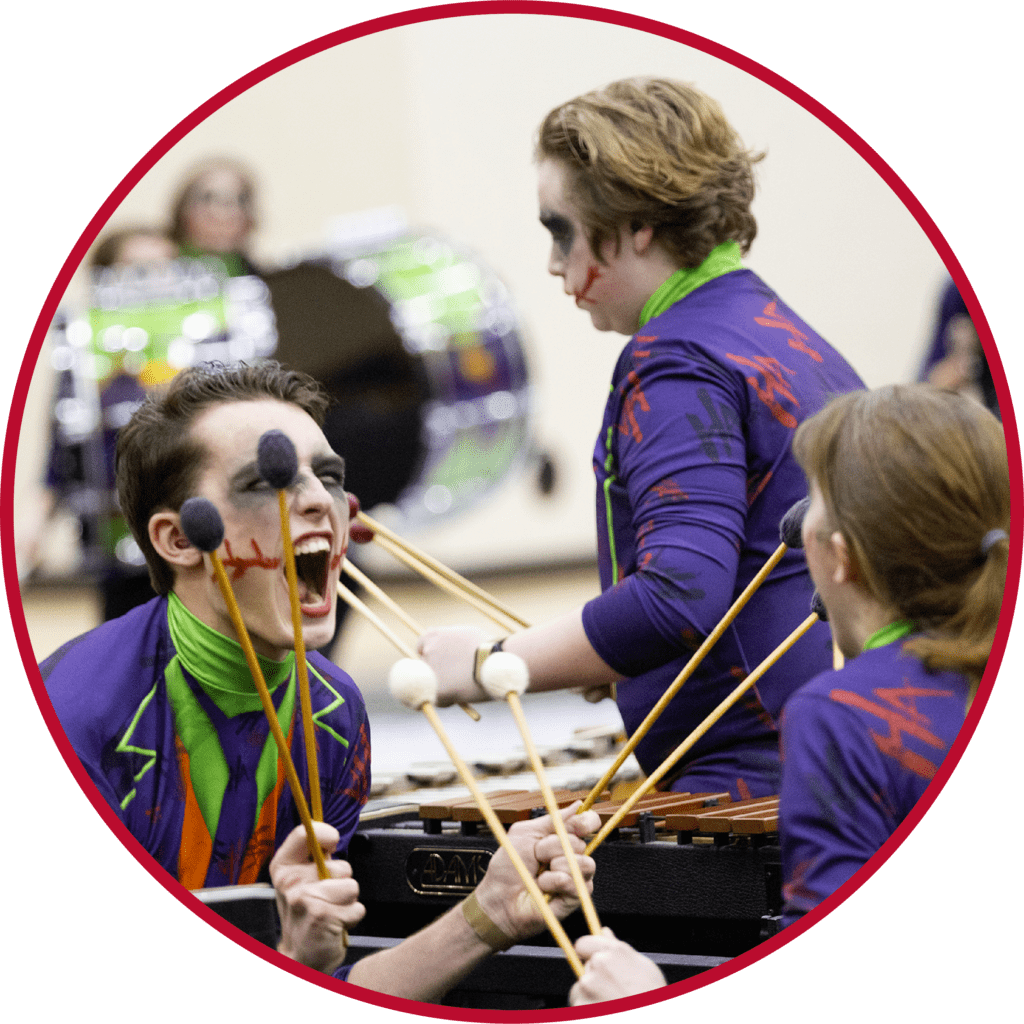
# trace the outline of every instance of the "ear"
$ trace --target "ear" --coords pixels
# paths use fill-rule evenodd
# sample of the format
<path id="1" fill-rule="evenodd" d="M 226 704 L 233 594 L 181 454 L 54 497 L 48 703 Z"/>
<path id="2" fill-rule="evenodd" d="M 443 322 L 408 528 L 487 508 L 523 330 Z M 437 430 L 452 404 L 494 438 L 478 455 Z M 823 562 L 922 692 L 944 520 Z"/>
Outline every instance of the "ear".
<path id="1" fill-rule="evenodd" d="M 150 540 L 159 556 L 174 568 L 191 568 L 201 565 L 203 560 L 201 551 L 192 545 L 181 526 L 179 514 L 168 510 L 153 513 L 148 524 L 148 532 Z"/>
<path id="2" fill-rule="evenodd" d="M 632 241 L 633 249 L 636 255 L 643 255 L 649 250 L 653 241 L 654 229 L 652 225 L 644 225 L 632 231 Z"/>
<path id="3" fill-rule="evenodd" d="M 859 577 L 855 559 L 850 551 L 846 540 L 840 532 L 836 531 L 829 538 L 836 564 L 833 577 L 835 583 L 854 583 L 858 581 Z"/>

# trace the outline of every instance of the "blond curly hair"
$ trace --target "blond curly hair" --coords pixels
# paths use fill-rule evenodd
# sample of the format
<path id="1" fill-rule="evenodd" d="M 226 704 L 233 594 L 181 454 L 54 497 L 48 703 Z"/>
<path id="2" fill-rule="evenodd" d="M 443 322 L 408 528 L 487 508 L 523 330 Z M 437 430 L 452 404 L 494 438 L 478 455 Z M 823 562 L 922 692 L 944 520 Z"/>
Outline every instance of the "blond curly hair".
<path id="1" fill-rule="evenodd" d="M 553 109 L 540 124 L 535 149 L 535 160 L 555 159 L 567 169 L 573 203 L 587 231 L 592 250 L 598 255 L 605 240 L 617 240 L 622 227 L 653 226 L 654 237 L 681 267 L 697 267 L 717 245 L 732 238 L 746 253 L 757 232 L 756 220 L 750 210 L 755 190 L 753 166 L 766 155 L 747 150 L 716 101 L 689 84 L 658 78 L 630 78 L 580 96 Z"/>

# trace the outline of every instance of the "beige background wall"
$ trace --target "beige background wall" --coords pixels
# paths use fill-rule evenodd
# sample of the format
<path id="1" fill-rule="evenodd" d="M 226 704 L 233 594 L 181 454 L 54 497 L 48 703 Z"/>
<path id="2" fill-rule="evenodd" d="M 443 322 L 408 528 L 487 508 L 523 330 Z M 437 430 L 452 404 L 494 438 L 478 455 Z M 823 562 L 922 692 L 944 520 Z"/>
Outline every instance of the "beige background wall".
<path id="1" fill-rule="evenodd" d="M 267 266 L 314 253 L 326 243 L 332 219 L 373 207 L 398 205 L 412 224 L 456 241 L 490 264 L 507 283 L 521 313 L 536 396 L 535 440 L 556 457 L 559 485 L 550 499 L 538 494 L 531 465 L 512 473 L 483 505 L 424 532 L 419 539 L 440 557 L 462 568 L 536 564 L 590 556 L 594 548 L 593 495 L 590 455 L 621 336 L 597 333 L 546 272 L 547 235 L 538 224 L 531 142 L 539 120 L 555 103 L 619 77 L 652 73 L 693 81 L 718 100 L 749 146 L 769 152 L 758 168 L 760 191 L 754 208 L 761 228 L 748 261 L 807 320 L 849 357 L 870 384 L 910 379 L 918 366 L 944 270 L 922 230 L 885 183 L 847 144 L 798 104 L 733 65 L 671 40 L 619 26 L 532 15 L 495 15 L 408 26 L 350 42 L 306 59 L 248 90 L 196 127 L 143 178 L 112 218 L 109 225 L 162 222 L 180 178 L 194 162 L 215 153 L 237 156 L 255 168 L 261 183 L 262 220 L 255 253 Z M 45 360 L 40 363 L 30 414 L 41 429 L 26 431 L 19 457 L 19 487 L 38 477 L 49 382 Z"/>

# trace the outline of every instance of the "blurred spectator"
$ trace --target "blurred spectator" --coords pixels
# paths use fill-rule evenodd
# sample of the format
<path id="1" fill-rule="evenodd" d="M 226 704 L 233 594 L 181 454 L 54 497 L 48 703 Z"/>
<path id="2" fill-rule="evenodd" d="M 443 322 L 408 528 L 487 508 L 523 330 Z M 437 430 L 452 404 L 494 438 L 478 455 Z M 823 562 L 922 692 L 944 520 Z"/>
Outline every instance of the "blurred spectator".
<path id="1" fill-rule="evenodd" d="M 204 162 L 192 170 L 182 183 L 172 205 L 170 234 L 184 256 L 217 261 L 230 277 L 253 275 L 259 273 L 249 256 L 249 244 L 257 223 L 255 211 L 255 178 L 241 163 L 225 158 L 215 158 Z"/>
<path id="2" fill-rule="evenodd" d="M 68 366 L 59 373 L 55 389 L 53 426 L 44 484 L 40 490 L 39 507 L 22 532 L 18 575 L 24 576 L 39 566 L 44 557 L 43 544 L 60 515 L 70 511 L 79 521 L 79 549 L 92 555 L 92 565 L 87 557 L 83 570 L 96 572 L 104 620 L 117 617 L 154 596 L 144 560 L 135 561 L 126 553 L 122 558 L 112 551 L 117 533 L 115 511 L 105 507 L 113 488 L 113 453 L 118 428 L 128 409 L 134 408 L 146 392 L 142 382 L 123 368 L 100 383 L 99 402 L 103 428 L 100 436 L 80 436 L 63 428 L 61 403 L 75 402 L 74 375 Z M 179 255 L 175 242 L 159 229 L 137 225 L 110 231 L 99 241 L 88 262 L 94 278 L 131 270 L 143 275 L 162 272 Z M 106 551 L 105 557 L 95 558 L 98 551 Z"/>
<path id="3" fill-rule="evenodd" d="M 112 231 L 103 237 L 94 249 L 89 264 L 95 270 L 110 268 L 144 267 L 162 264 L 178 257 L 178 247 L 166 233 L 158 229 L 142 226 L 133 226 Z"/>
<path id="4" fill-rule="evenodd" d="M 973 396 L 999 417 L 999 408 L 991 373 L 967 306 L 954 281 L 950 278 L 944 286 L 938 308 L 931 343 L 918 378 L 942 388 Z"/>

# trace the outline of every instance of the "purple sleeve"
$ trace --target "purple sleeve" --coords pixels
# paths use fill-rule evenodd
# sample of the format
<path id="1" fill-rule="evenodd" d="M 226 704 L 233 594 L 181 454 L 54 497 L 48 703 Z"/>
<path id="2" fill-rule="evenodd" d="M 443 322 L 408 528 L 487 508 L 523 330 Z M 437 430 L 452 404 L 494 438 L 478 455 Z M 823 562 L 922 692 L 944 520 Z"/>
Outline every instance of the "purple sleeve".
<path id="1" fill-rule="evenodd" d="M 370 787 L 370 749 L 369 726 L 364 713 L 354 731 L 344 767 L 340 773 L 333 773 L 329 784 L 326 779 L 321 779 L 324 819 L 338 829 L 341 837 L 336 854 L 344 856 L 352 837 L 358 826 L 361 812 L 368 798 Z"/>
<path id="2" fill-rule="evenodd" d="M 721 368 L 681 357 L 678 353 L 638 354 L 618 409 L 616 484 L 624 489 L 630 519 L 613 525 L 636 536 L 636 569 L 585 606 L 583 622 L 588 638 L 600 656 L 617 670 L 633 677 L 677 657 L 693 636 L 705 636 L 718 623 L 732 600 L 745 533 L 747 504 L 747 457 L 743 428 L 745 399 Z"/>
<path id="3" fill-rule="evenodd" d="M 898 823 L 892 809 L 886 806 L 887 776 L 884 761 L 862 718 L 822 693 L 808 693 L 805 688 L 788 701 L 781 722 L 783 762 L 779 829 L 781 838 L 784 881 L 784 924 L 788 925 L 820 903 L 857 872 L 884 843 Z"/>

